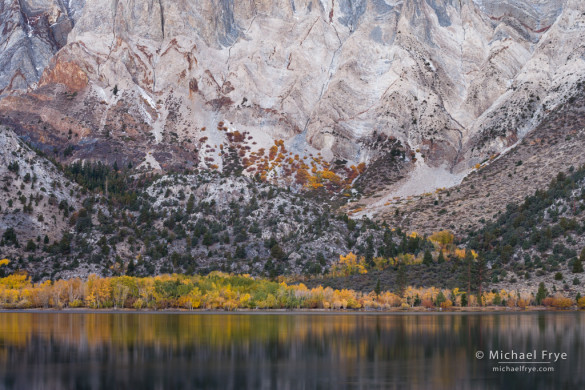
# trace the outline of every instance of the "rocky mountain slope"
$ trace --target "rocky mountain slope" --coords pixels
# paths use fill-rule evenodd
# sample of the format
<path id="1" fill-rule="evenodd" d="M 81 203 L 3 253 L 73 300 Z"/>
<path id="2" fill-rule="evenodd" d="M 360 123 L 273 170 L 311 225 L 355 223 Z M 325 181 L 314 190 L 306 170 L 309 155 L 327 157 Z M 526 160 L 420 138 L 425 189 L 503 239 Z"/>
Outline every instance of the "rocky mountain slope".
<path id="1" fill-rule="evenodd" d="M 0 131 L 0 179 L 2 183 L 0 202 L 0 257 L 12 259 L 9 270 L 25 269 L 37 280 L 42 279 L 86 275 L 90 273 L 111 274 L 129 273 L 143 275 L 170 272 L 207 272 L 220 269 L 233 272 L 271 275 L 311 273 L 322 273 L 343 253 L 364 250 L 366 240 L 381 242 L 382 230 L 368 221 L 356 223 L 331 211 L 329 206 L 318 197 L 308 197 L 267 184 L 232 174 L 221 175 L 216 171 L 158 176 L 141 175 L 126 167 L 110 167 L 104 164 L 77 163 L 65 166 L 50 160 L 42 152 L 33 150 L 10 130 L 3 127 Z"/>
<path id="2" fill-rule="evenodd" d="M 10 130 L 0 126 L 0 178 L 2 187 L 0 201 L 0 230 L 4 233 L 9 229 L 14 230 L 25 244 L 28 239 L 42 238 L 47 237 L 54 240 L 61 239 L 62 231 L 68 227 L 66 217 L 70 208 L 75 209 L 79 207 L 81 198 L 80 187 L 66 179 L 54 163 L 39 155 L 31 149 Z"/>
<path id="3" fill-rule="evenodd" d="M 247 134 L 249 142 L 242 155 L 250 160 L 250 175 L 266 168 L 254 160 L 254 154 L 271 146 L 274 140 L 282 140 L 292 155 L 316 156 L 319 151 L 324 161 L 373 165 L 391 152 L 373 142 L 380 135 L 397 139 L 406 151 L 404 174 L 430 183 L 415 192 L 458 183 L 471 166 L 515 144 L 547 116 L 549 111 L 570 99 L 583 75 L 583 36 L 585 32 L 585 6 L 579 1 L 518 0 L 501 2 L 430 0 L 395 2 L 386 0 L 336 1 L 295 0 L 270 2 L 108 0 L 51 4 L 26 8 L 6 1 L 11 16 L 19 8 L 22 17 L 18 23 L 3 22 L 4 29 L 15 34 L 28 28 L 24 16 L 29 8 L 48 20 L 59 11 L 72 27 L 65 44 L 50 60 L 35 86 L 29 82 L 4 89 L 0 121 L 26 136 L 39 148 L 72 146 L 72 158 L 130 159 L 136 165 L 146 162 L 163 169 L 184 164 L 222 169 L 219 145 L 228 141 L 227 133 Z M 40 54 L 31 54 L 42 69 L 60 43 Z M 3 68 L 3 78 L 12 79 L 20 71 L 18 66 Z M 49 34 L 35 29 L 31 39 Z M 23 40 L 19 47 L 32 45 Z"/>
<path id="4" fill-rule="evenodd" d="M 577 168 L 585 163 L 585 155 L 581 152 L 585 146 L 585 82 L 581 82 L 575 95 L 570 101 L 554 110 L 530 133 L 516 145 L 505 153 L 490 156 L 477 165 L 467 177 L 458 185 L 451 188 L 444 188 L 417 196 L 398 198 L 394 196 L 392 188 L 385 188 L 374 195 L 348 205 L 346 210 L 358 217 L 364 215 L 375 216 L 388 222 L 393 226 L 400 226 L 428 234 L 444 227 L 463 235 L 471 229 L 476 229 L 499 212 L 504 211 L 507 204 L 522 201 L 537 190 L 545 188 L 559 172 L 566 172 L 570 167 Z M 415 181 L 408 177 L 394 186 L 399 190 Z"/>

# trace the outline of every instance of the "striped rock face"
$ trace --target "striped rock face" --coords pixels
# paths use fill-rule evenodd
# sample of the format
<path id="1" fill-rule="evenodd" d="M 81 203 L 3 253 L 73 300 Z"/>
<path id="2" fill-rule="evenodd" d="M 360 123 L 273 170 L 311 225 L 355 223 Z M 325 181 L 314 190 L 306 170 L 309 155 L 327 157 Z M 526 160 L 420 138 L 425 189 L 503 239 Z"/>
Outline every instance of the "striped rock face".
<path id="1" fill-rule="evenodd" d="M 128 159 L 136 163 L 149 162 L 158 167 L 222 165 L 220 145 L 226 141 L 226 133 L 246 134 L 247 153 L 269 148 L 280 139 L 292 154 L 321 155 L 324 160 L 371 166 L 391 154 L 386 139 L 396 140 L 406 152 L 401 160 L 407 176 L 415 169 L 440 170 L 447 185 L 458 182 L 473 165 L 514 145 L 543 120 L 552 109 L 567 102 L 584 79 L 585 4 L 577 0 L 509 0 L 505 1 L 469 0 L 319 0 L 234 1 L 230 0 L 92 0 L 67 2 L 60 0 L 3 0 L 0 15 L 1 38 L 0 55 L 0 121 L 45 148 L 74 142 L 73 158 Z M 78 137 L 69 138 L 69 129 Z"/>

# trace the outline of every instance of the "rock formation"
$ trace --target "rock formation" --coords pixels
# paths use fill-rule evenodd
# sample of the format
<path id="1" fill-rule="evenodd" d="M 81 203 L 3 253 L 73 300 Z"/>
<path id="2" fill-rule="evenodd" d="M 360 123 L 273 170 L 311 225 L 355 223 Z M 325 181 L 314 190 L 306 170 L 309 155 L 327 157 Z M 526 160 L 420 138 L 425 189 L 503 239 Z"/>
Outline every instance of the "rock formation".
<path id="1" fill-rule="evenodd" d="M 41 106 L 48 129 L 62 137 L 69 127 L 80 134 L 75 146 L 80 158 L 92 157 L 86 146 L 97 140 L 131 138 L 133 159 L 145 161 L 150 153 L 158 153 L 157 164 L 174 165 L 179 155 L 193 164 L 221 165 L 218 146 L 225 141 L 225 132 L 216 131 L 221 120 L 230 131 L 246 132 L 254 139 L 252 150 L 269 147 L 275 139 L 284 139 L 289 150 L 302 154 L 321 152 L 325 159 L 372 164 L 390 151 L 370 146 L 379 134 L 396 138 L 419 160 L 408 169 L 440 169 L 447 174 L 462 174 L 487 157 L 506 150 L 542 121 L 549 111 L 573 97 L 576 84 L 584 78 L 585 5 L 579 0 L 512 0 L 493 2 L 482 0 L 357 0 L 297 0 L 259 1 L 205 0 L 92 0 L 71 2 L 31 1 L 5 1 L 2 12 L 3 40 L 10 43 L 3 51 L 4 62 L 0 76 L 0 87 L 7 98 L 0 102 L 0 108 L 18 133 L 37 133 L 33 140 L 41 145 L 39 132 L 19 118 L 35 118 Z M 55 93 L 70 94 L 66 104 L 56 103 Z M 66 126 L 60 123 L 64 115 L 70 117 Z"/>

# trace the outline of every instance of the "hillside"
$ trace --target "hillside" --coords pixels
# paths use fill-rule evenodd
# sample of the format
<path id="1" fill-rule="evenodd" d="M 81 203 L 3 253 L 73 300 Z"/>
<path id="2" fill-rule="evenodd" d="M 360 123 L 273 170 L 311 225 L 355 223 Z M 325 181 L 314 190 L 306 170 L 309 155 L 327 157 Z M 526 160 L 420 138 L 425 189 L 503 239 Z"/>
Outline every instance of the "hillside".
<path id="1" fill-rule="evenodd" d="M 463 234 L 480 226 L 482 222 L 491 219 L 496 213 L 504 211 L 507 204 L 521 201 L 536 190 L 544 189 L 559 172 L 566 172 L 571 166 L 578 167 L 585 164 L 585 155 L 581 152 L 585 146 L 585 81 L 582 81 L 568 103 L 550 112 L 547 118 L 534 130 L 505 153 L 490 156 L 478 164 L 470 174 L 463 179 L 461 184 L 448 188 L 444 188 L 417 196 L 394 198 L 392 189 L 388 188 L 375 194 L 348 205 L 347 212 L 354 210 L 356 216 L 366 215 L 386 221 L 394 226 L 400 226 L 428 234 L 445 228 Z"/>

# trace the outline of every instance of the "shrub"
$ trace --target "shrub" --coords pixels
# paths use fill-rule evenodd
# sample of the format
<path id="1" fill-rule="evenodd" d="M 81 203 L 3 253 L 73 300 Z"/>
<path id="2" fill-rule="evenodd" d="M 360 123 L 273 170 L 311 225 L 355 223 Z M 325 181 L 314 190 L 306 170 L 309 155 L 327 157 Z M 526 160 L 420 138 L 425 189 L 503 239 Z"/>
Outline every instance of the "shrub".
<path id="1" fill-rule="evenodd" d="M 447 299 L 447 300 L 441 303 L 441 308 L 446 310 L 451 308 L 453 306 L 453 302 L 451 300 Z"/>
<path id="2" fill-rule="evenodd" d="M 552 306 L 559 309 L 565 309 L 571 307 L 574 303 L 572 299 L 564 297 L 555 297 L 552 302 Z"/>
<path id="3" fill-rule="evenodd" d="M 428 309 L 432 308 L 434 307 L 434 303 L 429 299 L 423 299 L 422 302 L 422 306 Z"/>

